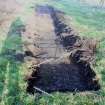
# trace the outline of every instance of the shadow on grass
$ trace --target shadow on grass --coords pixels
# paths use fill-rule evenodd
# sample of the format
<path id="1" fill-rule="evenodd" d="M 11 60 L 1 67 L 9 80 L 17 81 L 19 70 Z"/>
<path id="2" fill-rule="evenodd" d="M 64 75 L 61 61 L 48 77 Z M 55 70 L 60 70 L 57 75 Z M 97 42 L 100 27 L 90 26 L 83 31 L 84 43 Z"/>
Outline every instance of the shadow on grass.
<path id="1" fill-rule="evenodd" d="M 21 65 L 21 64 L 22 59 L 21 60 L 18 58 L 22 58 L 22 57 L 22 55 L 18 52 L 22 52 L 22 46 L 21 33 L 23 30 L 24 26 L 19 18 L 17 19 L 11 24 L 10 29 L 8 33 L 7 37 L 2 48 L 2 50 L 0 56 L 0 76 L 1 74 L 0 79 L 0 92 L 2 99 L 1 97 L 1 101 L 2 101 L 7 105 L 7 104 L 10 105 L 17 105 L 17 101 L 19 105 L 21 105 L 19 95 L 19 72 Z M 5 95 L 5 93 L 6 89 L 7 91 Z"/>

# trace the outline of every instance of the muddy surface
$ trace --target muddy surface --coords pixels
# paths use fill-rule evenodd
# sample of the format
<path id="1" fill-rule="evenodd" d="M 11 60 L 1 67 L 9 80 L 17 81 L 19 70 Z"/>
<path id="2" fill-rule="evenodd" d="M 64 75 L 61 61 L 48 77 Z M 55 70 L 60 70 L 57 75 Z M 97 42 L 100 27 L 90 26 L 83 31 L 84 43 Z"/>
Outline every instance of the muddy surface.
<path id="1" fill-rule="evenodd" d="M 98 80 L 95 73 L 92 69 L 89 64 L 83 61 L 79 63 L 77 59 L 75 60 L 75 53 L 74 56 L 66 58 L 61 58 L 64 60 L 58 60 L 51 62 L 43 64 L 42 64 L 39 66 L 33 68 L 34 71 L 33 72 L 31 76 L 28 80 L 28 84 L 27 91 L 31 93 L 34 93 L 35 91 L 34 86 L 39 88 L 47 92 L 52 92 L 59 91 L 63 92 L 70 91 L 79 91 L 94 90 L 98 90 L 100 87 L 99 83 L 98 85 Z M 75 61 L 75 63 L 73 62 Z M 68 62 L 69 61 L 71 62 Z"/>
<path id="2" fill-rule="evenodd" d="M 45 91 L 50 92 L 59 91 L 63 92 L 68 91 L 79 91 L 94 90 L 98 90 L 100 87 L 97 77 L 94 71 L 91 67 L 90 64 L 93 60 L 95 55 L 97 43 L 97 41 L 93 39 L 83 38 L 80 37 L 75 31 L 67 22 L 64 13 L 55 9 L 52 7 L 47 5 L 45 6 L 41 6 L 37 5 L 35 9 L 35 15 L 32 17 L 36 19 L 34 28 L 36 32 L 34 34 L 32 33 L 33 27 L 30 25 L 28 25 L 32 27 L 30 31 L 29 28 L 26 28 L 25 37 L 27 37 L 26 43 L 31 43 L 24 46 L 25 48 L 26 46 L 26 50 L 25 52 L 26 56 L 30 56 L 34 58 L 36 58 L 34 59 L 40 63 L 37 67 L 35 62 L 30 68 L 33 71 L 31 75 L 27 76 L 26 80 L 27 80 L 28 83 L 27 90 L 30 94 L 35 92 L 34 86 L 39 88 Z M 26 33 L 28 33 L 30 32 L 30 36 Z M 50 59 L 53 58 L 53 60 Z M 45 61 L 48 60 L 48 62 Z"/>

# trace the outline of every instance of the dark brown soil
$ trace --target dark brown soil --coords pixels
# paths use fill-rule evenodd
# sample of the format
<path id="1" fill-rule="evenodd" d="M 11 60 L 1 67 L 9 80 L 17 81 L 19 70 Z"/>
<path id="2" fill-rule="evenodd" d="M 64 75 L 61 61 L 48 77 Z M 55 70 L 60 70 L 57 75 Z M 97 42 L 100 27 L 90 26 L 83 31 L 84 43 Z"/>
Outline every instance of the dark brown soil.
<path id="1" fill-rule="evenodd" d="M 32 69 L 33 71 L 31 75 L 27 78 L 28 84 L 27 90 L 29 93 L 33 93 L 37 90 L 34 89 L 34 86 L 39 88 L 47 92 L 62 91 L 60 92 L 73 91 L 79 91 L 94 90 L 98 90 L 100 87 L 97 77 L 94 71 L 91 67 L 90 64 L 94 57 L 96 50 L 97 41 L 93 39 L 83 38 L 82 38 L 73 30 L 71 26 L 70 26 L 65 22 L 64 13 L 57 10 L 49 6 L 37 6 L 36 12 L 37 12 L 40 14 L 46 14 L 50 15 L 53 23 L 54 28 L 55 36 L 50 36 L 52 37 L 46 36 L 53 39 L 51 39 L 51 41 L 56 43 L 53 45 L 57 44 L 61 45 L 64 54 L 65 53 L 69 52 L 69 57 L 67 54 L 66 59 L 64 55 L 60 54 L 60 50 L 59 53 L 56 55 L 59 55 L 59 57 L 55 59 L 55 61 L 47 63 L 41 64 L 38 66 L 34 66 L 33 64 Z M 56 49 L 52 50 L 48 47 L 45 49 L 46 46 L 43 45 L 42 48 L 44 48 L 49 54 L 53 55 Z M 41 58 L 45 57 L 48 59 L 45 54 L 39 57 Z M 29 52 L 26 52 L 26 55 L 33 55 Z M 59 58 L 60 57 L 61 57 L 64 56 L 60 61 Z M 49 43 L 50 48 L 51 46 L 52 47 L 51 43 Z M 55 40 L 52 38 L 56 38 Z M 40 48 L 40 43 L 39 46 Z"/>
<path id="2" fill-rule="evenodd" d="M 95 73 L 88 63 L 84 61 L 78 61 L 80 60 L 80 56 L 78 50 L 74 55 L 73 54 L 71 59 L 71 56 L 68 60 L 68 61 L 71 60 L 70 63 L 61 61 L 57 61 L 57 60 L 53 62 L 42 64 L 39 66 L 32 69 L 34 70 L 33 72 L 31 76 L 31 77 L 28 78 L 28 84 L 27 91 L 30 93 L 34 93 L 35 91 L 34 86 L 39 88 L 47 92 L 62 91 L 60 92 L 73 91 L 80 91 L 93 90 L 97 90 L 101 87 L 100 86 L 98 82 L 98 78 L 97 80 L 96 75 Z"/>

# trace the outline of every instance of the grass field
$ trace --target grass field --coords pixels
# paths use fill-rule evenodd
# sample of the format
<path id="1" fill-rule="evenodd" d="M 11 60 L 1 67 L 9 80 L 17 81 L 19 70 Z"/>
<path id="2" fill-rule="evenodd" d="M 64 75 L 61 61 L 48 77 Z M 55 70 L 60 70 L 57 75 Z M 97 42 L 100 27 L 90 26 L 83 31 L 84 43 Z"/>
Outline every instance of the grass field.
<path id="1" fill-rule="evenodd" d="M 81 4 L 75 0 L 47 0 L 39 0 L 37 1 L 33 0 L 27 1 L 23 0 L 19 0 L 19 1 L 23 6 L 23 10 L 13 18 L 13 21 L 12 21 L 7 33 L 3 33 L 1 28 L 0 37 L 0 105 L 105 105 L 105 35 L 105 9 L 101 8 L 94 8 L 90 6 Z M 21 44 L 22 45 L 21 33 L 17 32 L 18 31 L 20 27 L 24 27 L 25 21 L 33 9 L 32 7 L 36 5 L 34 4 L 48 4 L 54 6 L 54 7 L 63 11 L 68 15 L 72 17 L 72 21 L 69 22 L 75 27 L 75 28 L 81 36 L 85 36 L 94 38 L 100 40 L 99 46 L 97 50 L 98 50 L 96 56 L 96 61 L 94 65 L 95 72 L 96 72 L 100 79 L 101 88 L 99 91 L 95 92 L 73 93 L 60 93 L 58 92 L 51 94 L 55 97 L 51 97 L 43 95 L 38 98 L 36 95 L 29 95 L 26 91 L 26 83 L 24 80 L 24 75 L 28 72 L 25 66 L 25 64 L 17 60 L 13 56 L 14 52 L 21 52 L 22 50 Z"/>

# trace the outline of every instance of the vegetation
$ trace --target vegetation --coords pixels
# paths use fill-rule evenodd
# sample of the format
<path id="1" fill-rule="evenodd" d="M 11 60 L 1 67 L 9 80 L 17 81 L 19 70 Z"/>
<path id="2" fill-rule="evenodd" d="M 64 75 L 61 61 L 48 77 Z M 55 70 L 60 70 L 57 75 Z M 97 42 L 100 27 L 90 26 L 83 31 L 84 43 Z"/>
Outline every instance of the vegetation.
<path id="1" fill-rule="evenodd" d="M 41 2 L 45 0 L 33 0 L 35 1 L 30 0 L 30 2 L 27 2 L 23 1 L 24 5 L 24 15 L 23 12 L 18 15 L 14 20 L 11 25 L 9 31 L 6 36 L 6 37 L 7 38 L 3 37 L 3 33 L 1 30 L 0 35 L 0 63 L 0 105 L 105 105 L 105 52 L 104 54 L 105 48 L 105 36 L 104 38 L 105 32 L 105 12 L 104 8 L 95 8 L 87 5 L 85 6 L 81 4 L 78 1 L 76 2 L 72 0 L 47 0 L 50 1 L 49 5 L 53 5 L 54 7 L 63 11 L 67 13 L 66 14 L 71 16 L 72 17 L 72 21 L 70 21 L 70 24 L 72 24 L 80 34 L 82 36 L 86 36 L 96 38 L 100 41 L 99 47 L 96 56 L 96 61 L 94 67 L 95 71 L 99 77 L 100 79 L 101 88 L 100 90 L 96 92 L 75 93 L 60 93 L 58 92 L 51 94 L 55 97 L 51 97 L 44 95 L 39 96 L 35 95 L 29 95 L 26 91 L 26 83 L 24 80 L 24 73 L 28 71 L 27 70 L 22 62 L 19 61 L 14 58 L 12 54 L 15 52 L 21 52 L 22 50 L 21 46 L 22 44 L 21 35 L 22 34 L 16 31 L 20 29 L 19 28 L 24 26 L 25 19 L 26 19 L 32 10 L 35 3 L 48 4 L 48 2 Z M 100 0 L 102 1 L 101 3 L 105 1 Z"/>

